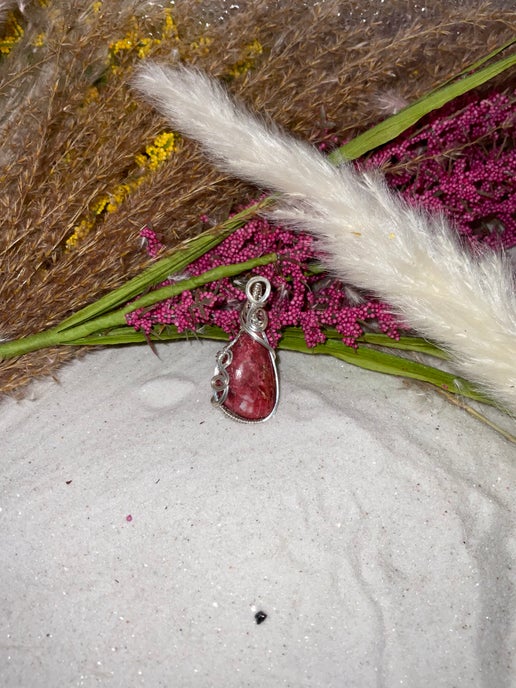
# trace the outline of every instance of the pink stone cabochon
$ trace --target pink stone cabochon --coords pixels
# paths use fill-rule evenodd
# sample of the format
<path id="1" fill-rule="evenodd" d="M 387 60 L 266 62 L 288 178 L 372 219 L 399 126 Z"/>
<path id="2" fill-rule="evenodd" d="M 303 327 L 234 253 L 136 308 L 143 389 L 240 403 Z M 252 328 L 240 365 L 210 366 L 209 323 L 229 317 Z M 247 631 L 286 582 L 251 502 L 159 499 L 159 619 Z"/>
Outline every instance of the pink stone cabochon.
<path id="1" fill-rule="evenodd" d="M 272 412 L 276 403 L 277 389 L 275 370 L 269 351 L 261 344 L 253 339 L 250 335 L 244 332 L 239 337 L 232 347 L 233 358 L 227 369 L 230 380 L 228 396 L 223 406 L 230 412 L 246 420 L 257 421 L 267 418 Z"/>

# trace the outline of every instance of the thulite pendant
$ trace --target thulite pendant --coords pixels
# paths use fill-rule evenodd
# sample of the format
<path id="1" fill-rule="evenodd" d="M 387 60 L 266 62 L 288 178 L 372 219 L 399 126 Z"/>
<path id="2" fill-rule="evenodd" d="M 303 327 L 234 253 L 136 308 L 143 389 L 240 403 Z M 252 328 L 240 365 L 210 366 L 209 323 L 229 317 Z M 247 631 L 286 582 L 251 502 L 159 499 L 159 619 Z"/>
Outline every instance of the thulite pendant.
<path id="1" fill-rule="evenodd" d="M 217 365 L 211 385 L 213 390 L 212 403 L 234 419 L 248 423 L 261 422 L 268 419 L 275 411 L 279 397 L 279 385 L 274 351 L 269 344 L 264 331 L 267 324 L 267 316 L 262 307 L 270 293 L 270 284 L 264 277 L 255 277 L 249 281 L 246 290 L 248 300 L 241 314 L 241 329 L 237 336 L 216 356 Z"/>
<path id="2" fill-rule="evenodd" d="M 244 331 L 232 346 L 232 360 L 226 369 L 229 376 L 229 387 L 227 399 L 224 403 L 224 407 L 236 415 L 245 419 L 256 421 L 264 420 L 271 414 L 275 406 L 276 398 L 276 382 L 274 368 L 269 351 Z"/>

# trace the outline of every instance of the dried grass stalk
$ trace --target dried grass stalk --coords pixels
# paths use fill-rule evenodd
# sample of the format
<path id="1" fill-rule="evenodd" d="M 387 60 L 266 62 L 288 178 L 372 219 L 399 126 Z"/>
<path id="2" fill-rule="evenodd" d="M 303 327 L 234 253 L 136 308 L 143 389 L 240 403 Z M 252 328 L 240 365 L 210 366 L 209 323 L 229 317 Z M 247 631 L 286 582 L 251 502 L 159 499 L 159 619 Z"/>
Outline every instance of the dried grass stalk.
<path id="1" fill-rule="evenodd" d="M 380 7 L 359 0 L 306 3 L 247 1 L 230 10 L 224 1 L 200 3 L 194 0 L 176 2 L 56 0 L 49 4 L 33 0 L 0 4 L 0 42 L 12 33 L 13 22 L 23 30 L 0 60 L 0 215 L 3 219 L 0 246 L 3 281 L 0 286 L 0 336 L 7 339 L 46 329 L 142 270 L 148 259 L 139 246 L 138 229 L 151 221 L 169 247 L 200 230 L 202 212 L 221 220 L 235 202 L 245 200 L 252 190 L 212 169 L 192 142 L 180 142 L 175 154 L 154 169 L 142 169 L 135 161 L 167 124 L 138 99 L 128 86 L 133 64 L 146 55 L 172 62 L 183 59 L 227 80 L 230 89 L 304 139 L 316 140 L 322 129 L 337 126 L 339 134 L 351 137 L 385 116 L 385 109 L 419 97 L 511 37 L 516 11 L 489 3 L 450 4 L 448 0 L 436 0 L 424 15 L 405 0 L 389 0 Z M 0 391 L 11 394 L 36 376 L 53 372 L 71 354 L 63 351 L 28 355 L 17 361 L 0 362 Z M 91 225 L 89 233 L 70 248 L 66 243 L 83 221 Z M 93 208 L 103 196 L 111 198 L 116 209 L 95 214 Z"/>

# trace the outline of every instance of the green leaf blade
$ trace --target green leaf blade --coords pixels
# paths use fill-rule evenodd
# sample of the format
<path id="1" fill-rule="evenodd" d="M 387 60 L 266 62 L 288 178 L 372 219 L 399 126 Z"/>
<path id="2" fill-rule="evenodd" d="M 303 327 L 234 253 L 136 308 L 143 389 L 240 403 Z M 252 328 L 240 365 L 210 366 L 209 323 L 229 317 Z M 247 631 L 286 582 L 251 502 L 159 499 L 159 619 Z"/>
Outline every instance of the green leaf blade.
<path id="1" fill-rule="evenodd" d="M 516 65 L 516 53 L 506 57 L 458 80 L 447 84 L 428 94 L 399 112 L 361 134 L 329 155 L 329 160 L 337 164 L 345 160 L 354 160 L 388 142 L 393 140 L 430 112 L 439 108 L 452 100 L 485 83 L 496 76 Z"/>

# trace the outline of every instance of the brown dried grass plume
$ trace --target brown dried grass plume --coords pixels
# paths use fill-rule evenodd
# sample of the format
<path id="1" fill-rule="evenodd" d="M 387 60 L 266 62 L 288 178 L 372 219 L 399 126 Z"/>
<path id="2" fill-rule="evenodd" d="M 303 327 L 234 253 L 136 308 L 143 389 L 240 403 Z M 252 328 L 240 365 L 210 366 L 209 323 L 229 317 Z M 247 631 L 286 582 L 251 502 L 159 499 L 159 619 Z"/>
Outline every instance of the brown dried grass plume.
<path id="1" fill-rule="evenodd" d="M 438 0 L 425 10 L 405 0 L 370 3 L 354 0 L 316 3 L 250 0 L 237 4 L 191 0 L 152 2 L 129 0 L 30 0 L 23 2 L 0 2 L 0 248 L 2 279 L 0 286 L 0 338 L 11 339 L 48 328 L 142 270 L 148 260 L 139 243 L 138 230 L 151 222 L 169 247 L 199 231 L 202 213 L 220 221 L 234 204 L 256 192 L 214 170 L 191 142 L 183 141 L 168 130 L 164 121 L 132 93 L 129 83 L 134 62 L 150 57 L 169 62 L 188 61 L 227 81 L 229 89 L 303 138 L 315 140 L 321 128 L 335 126 L 341 136 L 351 137 L 384 117 L 386 105 L 413 101 L 511 37 L 516 13 L 500 4 Z M 0 363 L 0 391 L 11 394 L 36 376 L 49 374 L 74 351 L 64 349 L 36 353 Z"/>

